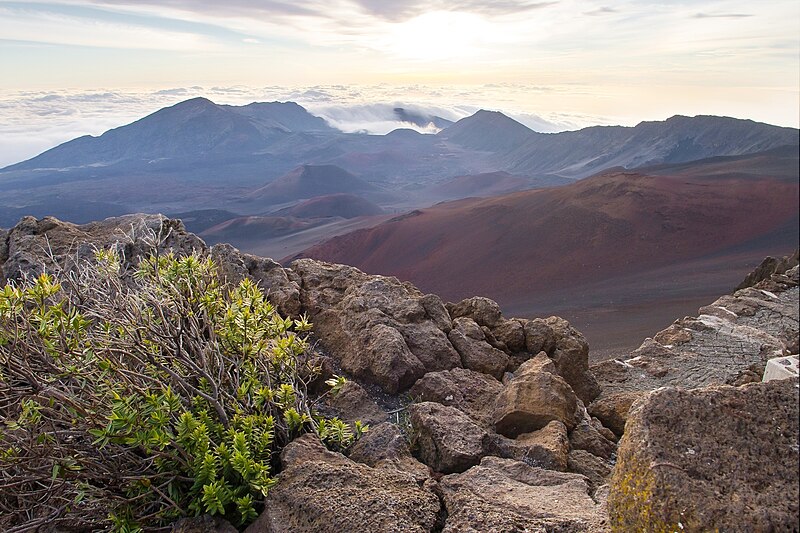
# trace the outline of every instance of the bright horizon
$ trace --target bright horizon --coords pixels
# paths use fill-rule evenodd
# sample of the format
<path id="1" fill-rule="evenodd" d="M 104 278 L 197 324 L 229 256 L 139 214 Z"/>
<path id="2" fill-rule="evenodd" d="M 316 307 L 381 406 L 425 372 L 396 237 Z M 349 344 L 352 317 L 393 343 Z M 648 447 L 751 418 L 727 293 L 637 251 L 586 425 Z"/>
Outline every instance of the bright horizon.
<path id="1" fill-rule="evenodd" d="M 343 0 L 298 2 L 239 0 L 220 2 L 180 0 L 50 0 L 19 2 L 0 0 L 0 65 L 5 73 L 0 95 L 0 166 L 22 160 L 81 134 L 97 134 L 193 96 L 205 96 L 220 104 L 238 104 L 268 100 L 293 100 L 345 129 L 380 132 L 392 125 L 381 121 L 379 106 L 416 106 L 456 120 L 480 108 L 497 109 L 540 131 L 557 131 L 597 124 L 633 125 L 644 120 L 662 120 L 674 115 L 722 115 L 793 127 L 800 125 L 800 5 L 796 1 L 746 2 L 738 0 L 657 2 L 648 0 L 605 2 L 565 0 L 551 2 L 450 0 L 422 1 Z"/>

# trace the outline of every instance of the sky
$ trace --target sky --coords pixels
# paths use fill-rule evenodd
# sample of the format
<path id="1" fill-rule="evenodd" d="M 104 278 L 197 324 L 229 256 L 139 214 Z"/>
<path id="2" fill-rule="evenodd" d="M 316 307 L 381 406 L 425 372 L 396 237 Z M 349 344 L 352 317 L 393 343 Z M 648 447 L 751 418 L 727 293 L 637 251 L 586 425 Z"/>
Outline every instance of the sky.
<path id="1" fill-rule="evenodd" d="M 203 95 L 218 103 L 243 104 L 253 101 L 294 100 L 346 131 L 384 133 L 395 127 L 390 110 L 397 106 L 422 109 L 456 120 L 481 108 L 500 110 L 539 131 L 558 131 L 596 124 L 634 125 L 643 120 L 662 120 L 674 115 L 720 114 L 797 128 L 800 121 L 800 1 L 691 0 L 655 1 L 532 0 L 48 0 L 25 2 L 0 1 L 0 166 L 22 160 L 83 133 L 96 135 L 188 97 Z"/>

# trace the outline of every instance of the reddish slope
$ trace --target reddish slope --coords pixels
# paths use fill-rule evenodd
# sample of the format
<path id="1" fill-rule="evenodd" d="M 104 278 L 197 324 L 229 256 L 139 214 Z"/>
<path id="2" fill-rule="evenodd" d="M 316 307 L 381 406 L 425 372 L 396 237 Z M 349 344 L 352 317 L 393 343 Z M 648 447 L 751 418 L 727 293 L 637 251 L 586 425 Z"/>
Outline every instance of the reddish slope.
<path id="1" fill-rule="evenodd" d="M 602 280 L 685 263 L 738 247 L 738 252 L 751 252 L 757 261 L 767 241 L 783 250 L 796 248 L 798 207 L 797 154 L 782 163 L 786 175 L 794 173 L 794 180 L 756 176 L 737 160 L 730 163 L 746 170 L 729 179 L 717 172 L 712 179 L 681 169 L 677 175 L 650 176 L 634 172 L 611 171 L 561 188 L 520 192 L 496 198 L 453 202 L 400 217 L 376 227 L 336 238 L 304 251 L 303 256 L 351 264 L 370 272 L 396 275 L 418 284 L 420 288 L 453 300 L 476 293 L 493 297 L 507 307 L 519 307 L 582 284 L 601 286 Z"/>

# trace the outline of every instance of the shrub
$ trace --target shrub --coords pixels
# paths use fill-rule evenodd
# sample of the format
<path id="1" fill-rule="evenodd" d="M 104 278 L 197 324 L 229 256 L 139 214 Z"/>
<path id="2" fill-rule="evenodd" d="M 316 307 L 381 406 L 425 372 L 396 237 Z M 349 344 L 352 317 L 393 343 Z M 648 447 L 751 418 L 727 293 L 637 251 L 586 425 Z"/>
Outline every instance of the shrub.
<path id="1" fill-rule="evenodd" d="M 275 454 L 295 436 L 315 430 L 331 448 L 345 449 L 363 429 L 316 416 L 305 386 L 315 375 L 304 333 L 311 327 L 307 321 L 282 318 L 254 283 L 246 279 L 233 287 L 222 286 L 214 262 L 197 254 L 180 257 L 155 253 L 128 272 L 115 249 L 98 251 L 94 260 L 55 277 L 44 273 L 35 279 L 5 286 L 0 293 L 0 417 L 7 422 L 0 429 L 0 530 L 29 531 L 44 523 L 81 530 L 101 528 L 128 532 L 165 526 L 184 514 L 215 513 L 243 526 L 255 519 L 272 484 Z"/>

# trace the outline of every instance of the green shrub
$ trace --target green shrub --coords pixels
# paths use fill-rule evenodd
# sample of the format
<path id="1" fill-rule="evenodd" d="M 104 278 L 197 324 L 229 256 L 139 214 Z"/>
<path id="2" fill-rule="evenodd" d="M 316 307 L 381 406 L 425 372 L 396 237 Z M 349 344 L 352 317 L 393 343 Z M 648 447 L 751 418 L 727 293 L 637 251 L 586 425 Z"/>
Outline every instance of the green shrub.
<path id="1" fill-rule="evenodd" d="M 275 454 L 296 435 L 315 430 L 331 449 L 345 449 L 365 429 L 316 416 L 305 386 L 316 374 L 303 333 L 311 329 L 308 321 L 282 318 L 257 286 L 247 279 L 232 287 L 222 286 L 214 262 L 195 254 L 183 257 L 155 254 L 140 263 L 134 272 L 126 272 L 115 250 L 99 250 L 94 261 L 56 277 L 45 274 L 18 285 L 7 285 L 0 292 L 0 417 L 7 422 L 0 429 L 0 530 L 25 531 L 47 522 L 64 528 L 127 531 L 164 526 L 184 515 L 218 514 L 242 526 L 254 521 L 272 484 Z"/>

